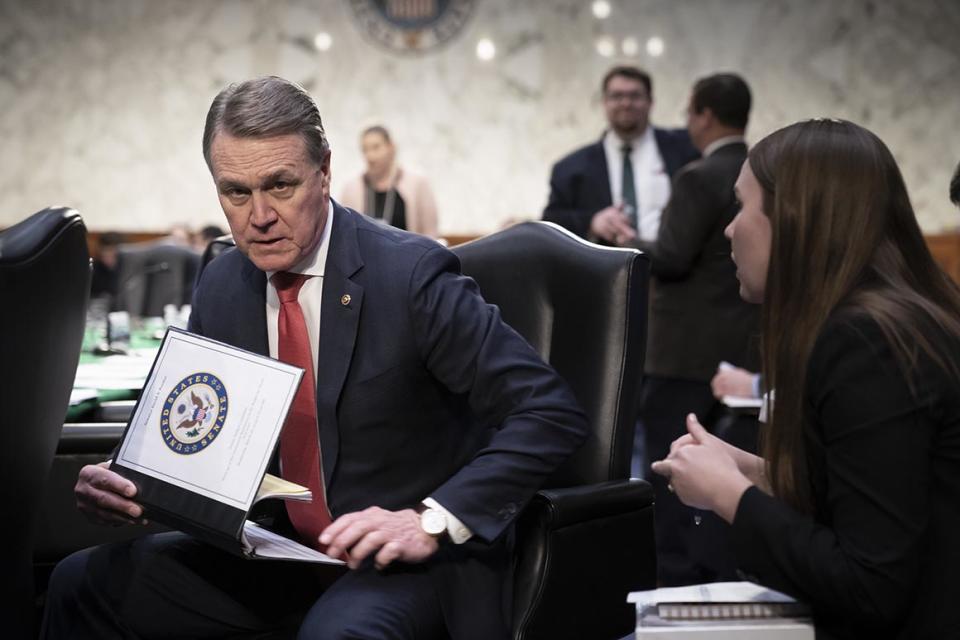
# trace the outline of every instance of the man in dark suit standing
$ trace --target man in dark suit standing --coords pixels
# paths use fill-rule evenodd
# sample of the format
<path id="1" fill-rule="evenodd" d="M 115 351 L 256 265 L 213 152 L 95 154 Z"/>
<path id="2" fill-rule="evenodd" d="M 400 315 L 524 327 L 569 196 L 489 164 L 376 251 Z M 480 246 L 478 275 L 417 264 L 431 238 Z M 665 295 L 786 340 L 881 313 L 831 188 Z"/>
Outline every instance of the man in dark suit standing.
<path id="1" fill-rule="evenodd" d="M 716 404 L 709 383 L 721 361 L 754 370 L 757 366 L 749 345 L 758 328 L 757 307 L 741 300 L 729 241 L 723 231 L 739 210 L 733 187 L 748 150 L 744 139 L 751 103 L 750 91 L 745 81 L 735 74 L 715 74 L 695 82 L 688 107 L 688 130 L 694 144 L 704 157 L 686 166 L 674 178 L 672 196 L 663 214 L 656 241 L 630 243 L 651 255 L 652 291 L 644 382 L 641 397 L 641 416 L 647 461 L 661 460 L 668 454 L 671 442 L 685 433 L 685 417 L 691 411 L 705 420 Z M 698 531 L 694 511 L 680 503 L 661 476 L 647 473 L 655 488 L 658 559 L 661 583 L 668 585 L 691 583 L 730 576 L 713 574 L 699 562 L 703 557 L 716 568 L 718 551 L 703 555 L 690 547 Z M 641 462 L 635 459 L 635 472 Z"/>
<path id="2" fill-rule="evenodd" d="M 58 565 L 51 582 L 44 631 L 45 637 L 259 637 L 297 629 L 299 638 L 505 638 L 509 622 L 510 542 L 513 520 L 542 482 L 579 444 L 586 434 L 585 419 L 565 384 L 479 295 L 475 282 L 461 275 L 456 257 L 432 240 L 376 224 L 329 199 L 330 153 L 316 104 L 302 88 L 272 76 L 229 86 L 216 97 L 207 116 L 203 149 L 237 248 L 221 255 L 204 270 L 196 291 L 189 329 L 217 340 L 297 364 L 307 371 L 292 410 L 280 439 L 279 456 L 283 475 L 313 489 L 314 503 L 278 510 L 275 523 L 306 544 L 346 560 L 350 570 L 283 562 L 252 562 L 229 556 L 180 533 L 156 535 L 79 552 Z M 144 517 L 133 484 L 98 464 L 83 468 L 76 490 L 80 508 L 96 519 L 117 524 Z"/>
<path id="3" fill-rule="evenodd" d="M 607 244 L 625 245 L 635 239 L 650 241 L 656 239 L 661 213 L 670 196 L 670 178 L 684 165 L 699 155 L 691 144 L 686 131 L 658 129 L 649 125 L 649 114 L 653 104 L 652 81 L 646 72 L 632 66 L 617 66 L 608 71 L 602 82 L 602 99 L 609 127 L 600 140 L 577 150 L 558 161 L 551 171 L 549 201 L 543 213 L 543 219 L 559 224 L 582 237 Z"/>

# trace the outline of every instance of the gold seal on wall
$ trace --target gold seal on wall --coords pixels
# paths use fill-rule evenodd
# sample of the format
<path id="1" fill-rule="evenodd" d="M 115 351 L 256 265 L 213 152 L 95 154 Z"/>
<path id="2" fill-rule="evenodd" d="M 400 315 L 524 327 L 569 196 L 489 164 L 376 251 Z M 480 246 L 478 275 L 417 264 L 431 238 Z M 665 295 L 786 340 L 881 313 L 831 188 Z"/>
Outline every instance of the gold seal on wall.
<path id="1" fill-rule="evenodd" d="M 347 0 L 363 33 L 378 44 L 394 51 L 406 54 L 420 54 L 436 49 L 449 41 L 460 32 L 471 14 L 476 0 Z"/>

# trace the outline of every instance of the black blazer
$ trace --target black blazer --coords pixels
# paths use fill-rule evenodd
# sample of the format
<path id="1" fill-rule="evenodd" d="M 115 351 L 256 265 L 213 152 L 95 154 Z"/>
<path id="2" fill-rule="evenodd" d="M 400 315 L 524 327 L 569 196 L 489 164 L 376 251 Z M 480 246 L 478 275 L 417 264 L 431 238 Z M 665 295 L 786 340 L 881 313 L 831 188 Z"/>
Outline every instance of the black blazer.
<path id="1" fill-rule="evenodd" d="M 560 225 L 587 239 L 591 219 L 596 212 L 612 205 L 613 199 L 610 191 L 608 167 L 607 168 L 602 136 L 599 141 L 576 150 L 558 161 L 551 170 L 549 201 L 543 213 L 543 219 Z M 685 129 L 654 129 L 654 136 L 668 174 L 671 178 L 682 166 L 699 156 L 699 152 L 693 146 Z"/>
<path id="2" fill-rule="evenodd" d="M 709 156 L 686 165 L 674 178 L 670 201 L 663 212 L 657 240 L 653 242 L 637 242 L 636 246 L 651 256 L 651 272 L 655 279 L 652 290 L 645 371 L 649 375 L 707 382 L 712 378 L 720 361 L 727 361 L 750 370 L 758 368 L 754 340 L 758 329 L 759 307 L 742 301 L 729 241 L 724 236 L 724 230 L 738 211 L 733 186 L 748 152 L 745 143 L 732 143 L 721 147 Z"/>
<path id="3" fill-rule="evenodd" d="M 830 320 L 816 343 L 808 366 L 806 404 L 812 418 L 805 433 L 815 513 L 804 515 L 753 487 L 742 496 L 732 528 L 735 550 L 741 569 L 752 579 L 812 604 L 819 638 L 960 638 L 960 585 L 960 552 L 957 547 L 957 533 L 960 529 L 960 387 L 922 357 L 916 365 L 916 395 L 912 395 L 885 337 L 875 321 L 847 314 Z M 932 326 L 923 331 L 953 367 L 960 365 L 960 344 Z"/>
<path id="4" fill-rule="evenodd" d="M 505 635 L 510 615 L 503 586 L 510 581 L 508 538 L 515 518 L 543 481 L 586 437 L 585 419 L 567 386 L 516 332 L 502 322 L 497 308 L 484 302 L 473 279 L 460 275 L 458 258 L 431 239 L 380 225 L 336 204 L 323 287 L 317 379 L 317 407 L 328 503 L 334 517 L 375 505 L 392 510 L 412 507 L 430 495 L 472 529 L 476 536 L 464 545 L 446 544 L 427 564 L 454 638 L 497 638 Z M 262 354 L 268 353 L 265 305 L 266 275 L 235 249 L 212 261 L 198 281 L 189 330 Z"/>

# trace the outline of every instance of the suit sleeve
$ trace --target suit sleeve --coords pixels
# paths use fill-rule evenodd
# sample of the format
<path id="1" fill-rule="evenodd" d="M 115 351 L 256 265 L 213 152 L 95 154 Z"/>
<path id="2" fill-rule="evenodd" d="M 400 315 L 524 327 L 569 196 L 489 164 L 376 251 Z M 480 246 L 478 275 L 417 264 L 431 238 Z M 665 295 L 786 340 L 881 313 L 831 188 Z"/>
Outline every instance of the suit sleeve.
<path id="1" fill-rule="evenodd" d="M 582 179 L 582 175 L 570 174 L 558 163 L 551 171 L 549 200 L 542 217 L 543 220 L 555 223 L 584 238 L 588 237 L 591 220 L 596 211 L 587 211 L 575 206 L 575 192 L 579 190 L 579 183 Z"/>
<path id="2" fill-rule="evenodd" d="M 712 231 L 720 221 L 722 210 L 699 172 L 687 170 L 679 173 L 674 181 L 671 197 L 662 215 L 660 228 L 656 242 L 637 242 L 636 247 L 651 255 L 651 274 L 662 280 L 680 280 L 686 278 L 693 269 Z"/>
<path id="3" fill-rule="evenodd" d="M 410 283 L 411 318 L 421 355 L 432 375 L 454 393 L 466 394 L 471 411 L 480 423 L 494 428 L 491 438 L 465 465 L 430 495 L 467 525 L 480 538 L 490 542 L 499 536 L 548 477 L 580 444 L 586 435 L 586 420 L 567 385 L 546 365 L 523 338 L 501 321 L 498 308 L 483 301 L 473 280 L 459 274 L 459 263 L 453 255 L 439 247 L 426 253 L 416 268 Z"/>
<path id="4" fill-rule="evenodd" d="M 822 440 L 825 491 L 816 518 L 796 512 L 778 500 L 752 487 L 742 496 L 732 528 L 735 550 L 742 569 L 764 584 L 785 591 L 811 604 L 818 615 L 838 616 L 863 629 L 886 628 L 900 620 L 911 605 L 919 577 L 923 538 L 928 522 L 932 450 L 937 424 L 911 397 L 891 351 L 878 328 L 866 332 L 846 324 L 826 330 L 814 350 L 808 376 L 808 409 L 813 417 L 813 429 Z M 814 477 L 818 466 L 811 464 Z"/>

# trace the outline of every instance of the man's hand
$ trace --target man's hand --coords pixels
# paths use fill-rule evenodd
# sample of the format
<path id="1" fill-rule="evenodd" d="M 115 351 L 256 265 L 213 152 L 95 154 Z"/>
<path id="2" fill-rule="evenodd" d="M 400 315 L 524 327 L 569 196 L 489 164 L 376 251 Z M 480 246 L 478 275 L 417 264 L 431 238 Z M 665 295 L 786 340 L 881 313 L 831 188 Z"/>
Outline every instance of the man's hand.
<path id="1" fill-rule="evenodd" d="M 132 501 L 137 492 L 136 486 L 129 480 L 109 470 L 109 462 L 103 462 L 96 465 L 87 465 L 82 468 L 74 489 L 78 508 L 87 518 L 96 523 L 113 525 L 130 524 L 146 524 L 146 520 L 142 519 L 143 509 L 140 505 Z"/>
<path id="2" fill-rule="evenodd" d="M 350 568 L 357 569 L 367 556 L 375 552 L 375 566 L 382 570 L 392 562 L 420 563 L 432 556 L 439 549 L 437 540 L 423 531 L 420 525 L 420 515 L 411 509 L 394 512 L 371 506 L 363 511 L 347 514 L 340 517 L 325 529 L 320 537 L 320 543 L 328 545 L 327 554 L 334 558 L 343 556 Z"/>
<path id="3" fill-rule="evenodd" d="M 636 238 L 636 231 L 630 224 L 629 220 L 622 210 L 622 206 L 610 206 L 595 213 L 591 219 L 589 231 L 594 236 L 613 244 L 623 246 Z"/>

